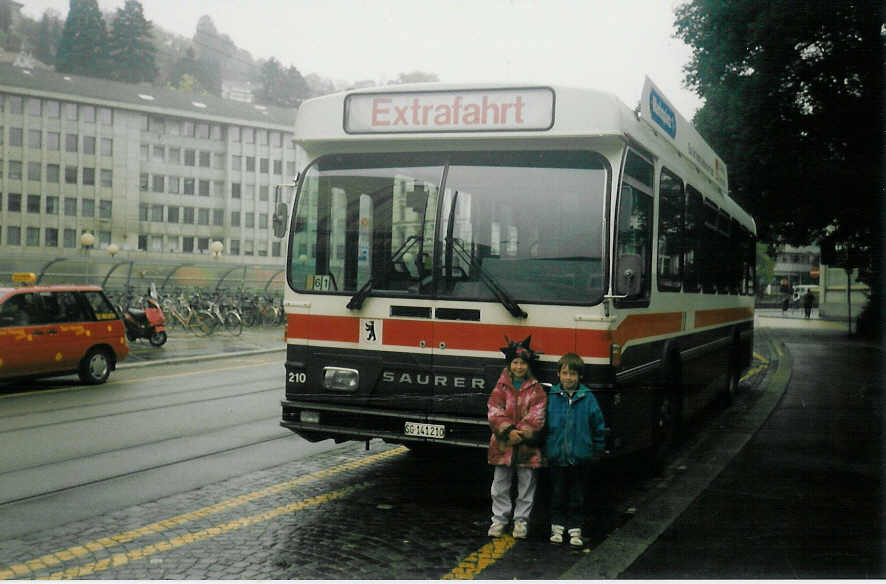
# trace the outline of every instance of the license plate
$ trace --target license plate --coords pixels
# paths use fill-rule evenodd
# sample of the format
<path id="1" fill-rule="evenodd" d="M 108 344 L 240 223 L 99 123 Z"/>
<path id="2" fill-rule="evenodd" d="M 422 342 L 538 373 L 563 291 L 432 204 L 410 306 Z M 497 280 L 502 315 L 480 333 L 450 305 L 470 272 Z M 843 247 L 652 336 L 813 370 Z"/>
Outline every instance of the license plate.
<path id="1" fill-rule="evenodd" d="M 432 424 L 410 422 L 406 421 L 404 429 L 404 434 L 410 436 L 442 439 L 445 435 L 445 426 Z"/>

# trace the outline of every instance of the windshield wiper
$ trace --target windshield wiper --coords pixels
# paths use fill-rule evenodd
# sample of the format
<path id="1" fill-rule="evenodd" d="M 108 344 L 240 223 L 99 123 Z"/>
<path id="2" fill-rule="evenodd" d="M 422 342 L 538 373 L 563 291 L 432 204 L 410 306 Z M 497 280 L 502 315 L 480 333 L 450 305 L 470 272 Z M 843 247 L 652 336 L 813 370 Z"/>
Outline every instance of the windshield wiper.
<path id="1" fill-rule="evenodd" d="M 473 254 L 466 250 L 460 241 L 453 238 L 451 248 L 457 252 L 463 261 L 465 261 L 480 274 L 482 282 L 492 291 L 496 298 L 514 317 L 527 318 L 527 314 L 518 304 L 513 298 L 478 261 Z"/>
<path id="2" fill-rule="evenodd" d="M 375 277 L 370 277 L 367 281 L 350 299 L 346 306 L 347 308 L 352 310 L 361 308 L 366 298 L 372 290 L 375 283 Z M 390 261 L 391 264 L 395 263 L 419 238 L 417 235 L 409 235 L 394 253 Z"/>

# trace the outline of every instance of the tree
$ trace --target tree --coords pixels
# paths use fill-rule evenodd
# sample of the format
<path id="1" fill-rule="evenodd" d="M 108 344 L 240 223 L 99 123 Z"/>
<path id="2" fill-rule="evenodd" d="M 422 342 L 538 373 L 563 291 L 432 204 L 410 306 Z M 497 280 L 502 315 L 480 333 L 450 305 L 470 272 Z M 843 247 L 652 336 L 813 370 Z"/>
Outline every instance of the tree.
<path id="1" fill-rule="evenodd" d="M 298 70 L 294 66 L 284 69 L 279 61 L 272 57 L 261 66 L 259 77 L 259 87 L 255 94 L 256 102 L 265 105 L 271 105 L 294 108 L 299 106 L 304 99 L 310 97 L 311 93 L 309 86 Z"/>
<path id="2" fill-rule="evenodd" d="M 60 18 L 54 11 L 47 10 L 43 15 L 38 26 L 35 47 L 34 56 L 45 64 L 55 64 L 55 54 L 56 48 L 60 40 L 63 28 Z"/>
<path id="3" fill-rule="evenodd" d="M 169 73 L 168 86 L 176 88 L 180 88 L 191 91 L 216 95 L 221 95 L 221 76 L 219 63 L 215 61 L 203 61 L 196 58 L 193 48 L 188 47 L 183 55 L 174 65 Z M 188 81 L 183 83 L 185 76 L 191 77 Z"/>
<path id="4" fill-rule="evenodd" d="M 870 285 L 876 280 L 881 255 L 879 203 L 884 194 L 881 178 L 883 111 L 883 12 L 881 3 L 864 0 L 809 0 L 801 5 L 787 2 L 692 0 L 676 9 L 676 35 L 692 48 L 691 62 L 686 66 L 686 84 L 706 100 L 694 119 L 696 126 L 728 164 L 731 194 L 757 218 L 761 240 L 801 245 L 826 239 L 853 247 L 866 262 L 864 273 Z"/>
<path id="5" fill-rule="evenodd" d="M 70 7 L 56 54 L 56 71 L 95 77 L 110 77 L 106 50 L 107 44 L 107 32 L 104 19 L 95 0 L 70 0 Z"/>
<path id="6" fill-rule="evenodd" d="M 108 51 L 112 66 L 114 79 L 131 83 L 154 80 L 158 73 L 155 60 L 157 51 L 152 41 L 150 21 L 145 19 L 142 6 L 137 0 L 126 0 L 124 7 L 117 9 L 116 17 L 112 25 L 109 42 Z"/>

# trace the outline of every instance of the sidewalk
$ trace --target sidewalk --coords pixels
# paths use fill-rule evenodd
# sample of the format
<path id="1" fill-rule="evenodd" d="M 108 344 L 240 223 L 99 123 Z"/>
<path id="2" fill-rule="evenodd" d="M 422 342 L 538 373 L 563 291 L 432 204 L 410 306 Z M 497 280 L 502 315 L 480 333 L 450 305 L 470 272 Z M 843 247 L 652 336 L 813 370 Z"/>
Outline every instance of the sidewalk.
<path id="1" fill-rule="evenodd" d="M 168 332 L 168 341 L 161 347 L 153 347 L 145 339 L 129 342 L 130 356 L 118 366 L 124 368 L 182 361 L 203 360 L 240 355 L 257 354 L 285 350 L 283 325 L 271 327 L 244 328 L 241 335 L 234 336 L 226 332 L 219 331 L 208 337 L 197 336 L 192 332 L 176 329 Z"/>
<path id="2" fill-rule="evenodd" d="M 765 423 L 725 468 L 645 552 L 617 577 L 629 579 L 678 579 L 883 578 L 886 574 L 886 540 L 884 536 L 883 473 L 883 346 L 849 339 L 845 324 L 823 321 L 774 317 L 757 314 L 758 331 L 783 344 L 791 364 L 786 390 Z"/>

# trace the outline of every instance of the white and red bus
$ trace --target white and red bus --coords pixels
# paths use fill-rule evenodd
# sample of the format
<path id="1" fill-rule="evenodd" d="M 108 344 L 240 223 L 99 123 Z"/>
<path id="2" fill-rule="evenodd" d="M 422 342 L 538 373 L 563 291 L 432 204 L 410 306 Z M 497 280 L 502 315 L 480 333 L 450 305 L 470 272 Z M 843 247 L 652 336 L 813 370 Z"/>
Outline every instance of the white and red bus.
<path id="1" fill-rule="evenodd" d="M 634 112 L 611 94 L 591 90 L 550 86 L 424 84 L 360 90 L 308 100 L 299 108 L 295 134 L 299 172 L 291 211 L 281 202 L 274 223 L 278 235 L 288 230 L 285 296 L 287 357 L 281 425 L 310 440 L 383 440 L 418 448 L 434 444 L 487 447 L 486 400 L 504 364 L 500 346 L 531 336 L 532 348 L 544 352 L 535 372 L 542 382 L 556 382 L 556 362 L 566 352 L 577 352 L 586 362 L 582 380 L 596 393 L 610 430 L 608 448 L 612 455 L 666 447 L 679 423 L 702 409 L 719 393 L 733 393 L 752 353 L 755 223 L 729 196 L 726 166 L 647 78 L 640 108 Z"/>

